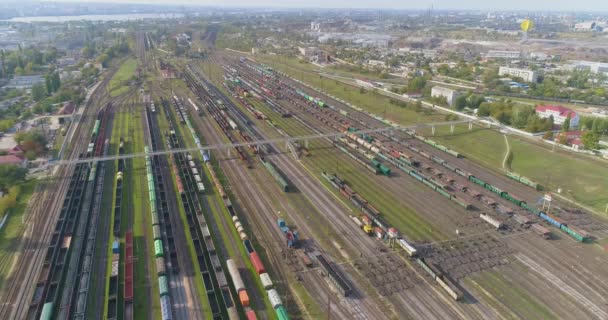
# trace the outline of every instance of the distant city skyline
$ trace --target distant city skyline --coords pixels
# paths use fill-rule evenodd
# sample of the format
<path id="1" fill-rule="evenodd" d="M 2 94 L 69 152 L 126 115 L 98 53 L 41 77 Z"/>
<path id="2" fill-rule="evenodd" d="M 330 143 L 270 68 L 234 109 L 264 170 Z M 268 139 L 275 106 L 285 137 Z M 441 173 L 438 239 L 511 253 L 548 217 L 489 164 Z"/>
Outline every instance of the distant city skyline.
<path id="1" fill-rule="evenodd" d="M 226 7 L 266 7 L 297 8 L 353 8 L 404 9 L 427 9 L 432 6 L 436 9 L 491 10 L 538 11 L 595 11 L 608 12 L 608 1 L 588 0 L 573 1 L 569 0 L 555 0 L 551 1 L 545 0 L 532 1 L 526 0 L 495 1 L 479 0 L 420 0 L 416 1 L 406 0 L 333 0 L 292 0 L 288 1 L 280 0 L 223 0 L 219 2 L 215 0 L 64 0 L 60 2 L 68 2 L 81 3 L 85 2 L 106 3 L 132 3 L 166 5 L 192 5 Z"/>

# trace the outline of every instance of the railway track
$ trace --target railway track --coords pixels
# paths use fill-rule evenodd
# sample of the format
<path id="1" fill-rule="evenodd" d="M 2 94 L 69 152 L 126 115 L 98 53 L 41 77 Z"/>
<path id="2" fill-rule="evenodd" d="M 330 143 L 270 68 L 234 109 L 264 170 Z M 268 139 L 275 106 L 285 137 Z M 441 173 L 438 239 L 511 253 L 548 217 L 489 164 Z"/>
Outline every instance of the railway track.
<path id="1" fill-rule="evenodd" d="M 473 173 L 476 176 L 482 177 L 485 181 L 502 181 L 501 184 L 502 186 L 502 183 L 513 186 L 513 190 L 519 190 L 523 188 L 521 185 L 516 185 L 512 182 L 503 177 L 498 179 L 494 174 L 489 174 L 484 170 L 478 167 L 477 165 L 469 163 L 465 160 L 461 159 L 449 158 L 451 157 L 446 158 L 446 155 L 440 151 L 436 149 L 421 143 L 417 141 L 413 141 L 413 145 L 423 150 L 428 153 L 432 156 L 440 157 L 448 160 L 451 164 L 458 163 L 457 167 L 463 168 L 468 171 Z M 497 197 L 494 194 L 486 192 L 483 188 L 479 191 L 483 194 L 481 199 L 485 201 L 487 197 L 486 194 L 491 198 Z M 527 233 L 519 231 L 517 227 L 510 225 L 508 229 L 514 229 L 514 235 L 524 236 Z M 480 308 L 481 309 L 476 310 L 477 316 L 486 314 L 491 314 L 492 310 L 488 313 L 487 309 L 484 310 Z M 499 233 L 498 238 L 502 238 L 506 239 L 510 238 L 509 234 L 503 231 Z M 401 189 L 406 188 L 408 183 L 402 179 L 398 179 Z M 501 199 L 497 198 L 499 205 L 499 209 L 501 205 L 507 206 L 511 203 L 505 202 Z M 529 203 L 534 203 L 538 196 L 532 196 L 531 199 L 523 197 Z M 484 210 L 488 210 L 481 202 L 477 202 L 476 205 L 480 206 Z M 324 100 L 333 104 L 335 102 L 329 98 L 325 97 Z M 432 166 L 433 170 L 437 168 L 445 170 L 442 166 Z M 343 110 L 348 110 L 349 115 L 352 110 L 345 106 Z M 373 125 L 374 119 L 370 119 L 372 127 Z M 413 140 L 410 137 L 404 137 L 409 140 Z M 525 193 L 529 195 L 530 191 Z M 515 209 L 516 212 L 521 210 Z M 475 168 L 471 169 L 467 170 L 467 168 Z M 469 313 L 470 316 L 475 316 L 473 315 Z M 422 196 L 417 199 L 423 198 Z M 379 121 L 378 124 L 382 124 Z M 494 182 L 490 182 L 494 185 Z M 309 89 L 304 89 L 309 91 Z M 458 307 L 462 309 L 459 305 Z M 493 210 L 495 209 L 488 209 Z"/>
<path id="2" fill-rule="evenodd" d="M 66 178 L 71 175 L 78 166 L 70 165 L 59 169 L 50 180 L 49 185 L 44 187 L 41 199 L 28 216 L 24 222 L 29 225 L 25 234 L 31 236 L 24 239 L 22 247 L 23 254 L 19 258 L 14 268 L 15 272 L 7 282 L 4 296 L 6 300 L 0 307 L 0 318 L 20 319 L 25 318 L 33 292 L 33 283 L 42 269 L 41 260 L 44 254 L 43 244 L 48 243 L 54 226 L 53 222 L 57 219 L 62 200 L 67 191 L 69 179 Z M 75 134 L 77 138 L 68 152 L 68 159 L 76 159 L 86 144 L 88 131 L 93 121 L 93 116 L 98 110 L 99 106 L 98 102 L 116 69 L 112 69 L 106 76 L 101 83 L 91 95 L 88 101 L 89 107 L 86 107 L 82 117 L 79 122 Z M 47 215 L 48 211 L 52 214 Z"/>
<path id="3" fill-rule="evenodd" d="M 318 210 L 330 212 L 339 212 L 343 210 L 332 205 L 333 203 L 321 201 L 318 198 L 314 199 L 309 198 L 311 203 L 321 203 L 320 205 L 316 205 Z M 365 313 L 362 312 L 352 315 L 359 318 L 372 317 L 375 314 L 381 314 L 380 310 L 375 307 L 374 304 L 368 301 L 365 305 L 367 309 Z M 307 228 L 307 221 L 303 220 L 297 220 L 296 225 L 298 225 L 299 229 L 309 234 L 313 234 L 311 230 Z M 286 172 L 290 178 L 296 177 L 300 178 L 302 174 L 301 172 L 292 172 L 293 168 L 288 169 Z M 232 169 L 240 172 L 239 176 L 241 180 L 246 174 L 241 170 L 245 170 L 237 165 Z M 296 209 L 287 205 L 282 205 L 283 212 L 295 212 Z M 274 233 L 281 238 L 277 229 L 271 230 L 267 230 L 264 234 L 268 233 L 270 231 L 270 234 Z M 235 118 L 240 118 L 244 122 L 248 123 L 243 114 L 235 115 Z M 306 190 L 307 192 L 300 190 L 308 196 L 308 192 L 314 195 L 318 194 L 318 191 Z M 265 220 L 274 221 L 277 217 L 275 216 L 266 216 Z M 266 244 L 271 248 L 276 246 L 276 240 L 271 240 L 275 242 Z M 220 97 L 221 93 L 218 91 L 212 91 L 216 98 Z M 232 103 L 227 99 L 223 98 L 226 105 L 230 105 Z M 355 296 L 362 298 L 363 296 L 360 292 L 356 292 Z M 277 212 L 274 210 L 270 210 L 266 209 L 261 212 Z M 234 106 L 228 108 L 232 113 L 234 110 Z M 262 230 L 269 227 L 266 225 L 262 225 Z M 207 83 L 207 88 L 212 88 L 211 84 Z M 279 157 L 277 154 L 272 156 L 268 156 L 274 158 Z M 292 215 L 292 219 L 296 219 L 296 215 Z M 256 131 L 255 135 L 262 135 Z M 276 149 L 276 145 L 270 148 Z M 214 103 L 212 100 L 208 103 Z M 345 303 L 349 303 L 345 299 Z M 260 177 L 258 179 L 264 179 Z M 278 254 L 284 254 L 284 252 Z"/>
<path id="4" fill-rule="evenodd" d="M 172 230 L 183 230 L 183 225 L 179 216 L 178 205 L 173 194 L 173 184 L 166 157 L 162 156 L 154 156 L 154 168 L 156 172 L 157 189 L 159 190 L 160 209 L 162 224 L 164 228 L 165 240 L 167 244 L 170 262 L 173 273 L 170 278 L 173 283 L 172 287 L 173 309 L 178 319 L 197 319 L 203 317 L 199 299 L 196 290 L 196 286 L 192 277 L 185 276 L 194 272 L 188 253 L 182 250 L 187 247 L 183 233 Z M 154 150 L 162 149 L 162 138 L 156 114 L 151 112 L 147 108 L 147 116 L 149 120 L 149 136 L 153 151 Z"/>

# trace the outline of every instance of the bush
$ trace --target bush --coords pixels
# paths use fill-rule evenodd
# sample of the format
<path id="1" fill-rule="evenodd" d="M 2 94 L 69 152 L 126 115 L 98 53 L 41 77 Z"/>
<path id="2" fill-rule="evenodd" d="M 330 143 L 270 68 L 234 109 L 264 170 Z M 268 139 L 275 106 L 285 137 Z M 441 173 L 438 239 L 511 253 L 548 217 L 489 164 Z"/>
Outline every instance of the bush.
<path id="1" fill-rule="evenodd" d="M 14 186 L 10 188 L 8 192 L 4 197 L 0 198 L 0 217 L 2 217 L 7 213 L 8 213 L 10 209 L 14 208 L 17 204 L 17 199 L 21 191 L 19 186 Z"/>

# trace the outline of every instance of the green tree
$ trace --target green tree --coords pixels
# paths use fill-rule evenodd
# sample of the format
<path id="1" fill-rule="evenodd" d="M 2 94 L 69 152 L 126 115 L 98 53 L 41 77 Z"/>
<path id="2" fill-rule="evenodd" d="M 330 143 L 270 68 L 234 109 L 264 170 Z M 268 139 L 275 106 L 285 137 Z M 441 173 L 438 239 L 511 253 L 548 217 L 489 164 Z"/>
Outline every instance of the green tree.
<path id="1" fill-rule="evenodd" d="M 598 149 L 599 145 L 599 135 L 593 131 L 585 131 L 581 137 L 582 142 L 585 148 L 586 149 L 590 150 L 594 149 Z"/>
<path id="2" fill-rule="evenodd" d="M 467 97 L 464 95 L 459 95 L 454 102 L 454 107 L 455 109 L 460 111 L 464 109 L 467 105 Z"/>
<path id="3" fill-rule="evenodd" d="M 0 189 L 5 190 L 14 185 L 20 182 L 25 181 L 26 175 L 28 171 L 27 169 L 19 167 L 15 165 L 1 164 L 0 167 Z"/>
<path id="4" fill-rule="evenodd" d="M 562 131 L 565 132 L 569 131 L 570 127 L 570 125 L 571 119 L 569 114 L 564 121 L 563 125 L 562 126 Z"/>
<path id="5" fill-rule="evenodd" d="M 599 118 L 595 118 L 593 121 L 593 123 L 591 129 L 593 132 L 597 134 L 598 133 L 601 131 L 602 123 L 601 124 L 602 120 Z"/>
<path id="6" fill-rule="evenodd" d="M 47 91 L 44 85 L 40 83 L 33 85 L 31 92 L 32 92 L 32 99 L 37 102 L 40 101 L 46 97 Z"/>
<path id="7" fill-rule="evenodd" d="M 408 92 L 416 92 L 420 91 L 426 86 L 426 82 L 427 82 L 425 78 L 420 76 L 417 76 L 409 80 L 407 86 Z"/>
<path id="8" fill-rule="evenodd" d="M 563 133 L 558 136 L 558 141 L 557 141 L 559 144 L 566 145 L 568 141 L 567 136 L 565 133 Z"/>

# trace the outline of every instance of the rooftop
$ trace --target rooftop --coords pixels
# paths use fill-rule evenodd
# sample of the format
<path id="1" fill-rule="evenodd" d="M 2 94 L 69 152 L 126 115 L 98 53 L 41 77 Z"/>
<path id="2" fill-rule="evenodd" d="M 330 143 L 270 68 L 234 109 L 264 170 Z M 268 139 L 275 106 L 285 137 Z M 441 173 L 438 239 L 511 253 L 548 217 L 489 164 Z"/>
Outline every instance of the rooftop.
<path id="1" fill-rule="evenodd" d="M 535 110 L 538 112 L 542 112 L 551 111 L 558 113 L 559 113 L 559 116 L 567 117 L 568 115 L 572 118 L 576 117 L 577 113 L 572 110 L 563 106 L 549 105 L 539 105 L 541 106 L 537 106 Z"/>

